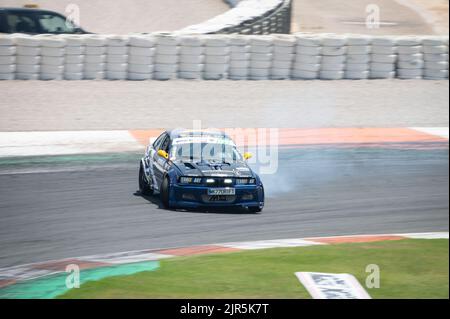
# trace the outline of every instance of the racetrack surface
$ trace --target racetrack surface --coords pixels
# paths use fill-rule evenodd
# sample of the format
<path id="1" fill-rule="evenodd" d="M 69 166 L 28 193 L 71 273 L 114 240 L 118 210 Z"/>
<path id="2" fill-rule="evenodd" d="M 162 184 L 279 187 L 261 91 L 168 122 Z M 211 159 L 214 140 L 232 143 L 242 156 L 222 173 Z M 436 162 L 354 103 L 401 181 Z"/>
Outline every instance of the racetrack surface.
<path id="1" fill-rule="evenodd" d="M 115 34 L 142 33 L 147 33 L 157 31 L 173 31 L 181 29 L 190 25 L 200 23 L 225 12 L 230 9 L 228 5 L 221 0 L 125 0 L 115 1 L 93 0 L 79 0 L 75 1 L 69 0 L 35 0 L 31 1 L 9 0 L 2 0 L 0 6 L 5 7 L 20 7 L 27 3 L 34 3 L 38 4 L 40 8 L 52 10 L 58 12 L 67 16 L 70 12 L 66 12 L 67 5 L 75 4 L 79 7 L 80 17 L 80 25 L 87 31 L 97 33 Z"/>
<path id="2" fill-rule="evenodd" d="M 324 81 L 188 81 L 176 80 L 167 82 L 155 81 L 135 82 L 109 81 L 0 81 L 0 92 L 6 92 L 0 100 L 0 131 L 104 130 L 139 129 L 181 127 L 192 127 L 193 120 L 202 120 L 202 127 L 270 127 L 287 128 L 348 127 L 449 127 L 449 81 L 410 80 Z"/>
<path id="3" fill-rule="evenodd" d="M 284 149 L 280 153 L 280 161 L 278 174 L 263 176 L 267 194 L 265 211 L 261 214 L 249 214 L 244 211 L 177 211 L 160 209 L 158 197 L 142 197 L 137 192 L 137 174 L 139 154 L 133 154 L 112 162 L 109 157 L 89 164 L 77 165 L 70 161 L 52 173 L 53 167 L 46 167 L 51 172 L 39 173 L 1 172 L 0 177 L 0 210 L 1 214 L 0 233 L 0 267 L 4 267 L 53 259 L 130 250 L 172 247 L 220 242 L 356 234 L 449 231 L 448 201 L 449 185 L 448 142 L 425 149 L 419 144 L 397 149 L 386 147 L 368 148 L 356 146 L 343 148 L 330 146 Z M 32 170 L 38 170 L 38 165 L 32 164 Z"/>
<path id="4" fill-rule="evenodd" d="M 315 1 L 305 0 L 293 0 L 292 32 L 319 32 L 342 33 L 356 33 L 378 35 L 387 35 L 391 34 L 400 35 L 404 34 L 408 35 L 413 34 L 444 34 L 448 35 L 448 0 L 348 0 L 344 1 L 326 0 Z M 379 9 L 380 24 L 379 28 L 366 28 L 366 18 L 369 16 L 365 9 L 370 5 L 375 6 Z"/>

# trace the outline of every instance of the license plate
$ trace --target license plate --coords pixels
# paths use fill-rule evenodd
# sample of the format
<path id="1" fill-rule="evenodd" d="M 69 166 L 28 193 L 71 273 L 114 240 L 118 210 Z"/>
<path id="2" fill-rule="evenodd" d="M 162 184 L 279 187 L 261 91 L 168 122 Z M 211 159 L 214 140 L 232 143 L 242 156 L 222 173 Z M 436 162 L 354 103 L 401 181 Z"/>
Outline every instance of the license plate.
<path id="1" fill-rule="evenodd" d="M 208 191 L 208 195 L 235 195 L 235 189 L 233 188 L 209 188 Z"/>

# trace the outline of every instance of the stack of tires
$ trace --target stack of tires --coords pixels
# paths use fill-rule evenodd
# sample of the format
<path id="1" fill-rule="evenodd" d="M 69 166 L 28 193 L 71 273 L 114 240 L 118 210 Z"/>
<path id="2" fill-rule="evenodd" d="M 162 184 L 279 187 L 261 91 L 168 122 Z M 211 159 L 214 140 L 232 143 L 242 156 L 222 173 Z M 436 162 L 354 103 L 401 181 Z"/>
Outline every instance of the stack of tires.
<path id="1" fill-rule="evenodd" d="M 133 35 L 129 38 L 128 61 L 128 74 L 127 78 L 130 80 L 149 80 L 153 78 L 154 66 L 154 61 L 156 41 L 154 37 L 150 36 L 138 35 Z"/>
<path id="2" fill-rule="evenodd" d="M 38 80 L 40 77 L 40 69 L 41 53 L 40 42 L 38 38 L 33 36 L 24 35 L 20 35 L 15 38 L 16 40 L 16 79 L 23 80 Z"/>
<path id="3" fill-rule="evenodd" d="M 448 79 L 449 75 L 449 65 L 448 44 L 449 46 L 448 38 L 437 37 L 435 38 L 431 38 L 423 39 L 422 43 L 423 47 L 424 59 L 425 62 L 424 67 L 424 79 L 439 80 Z"/>
<path id="4" fill-rule="evenodd" d="M 66 42 L 63 37 L 55 36 L 43 35 L 39 35 L 35 37 L 38 38 L 41 44 L 41 55 L 40 78 L 42 80 L 62 80 L 63 78 L 65 59 L 65 50 Z"/>
<path id="5" fill-rule="evenodd" d="M 296 53 L 294 63 L 292 69 L 291 78 L 296 79 L 318 79 L 319 73 L 322 57 L 322 38 L 313 35 L 303 34 L 296 34 L 297 41 L 296 42 L 297 45 L 295 49 Z"/>
<path id="6" fill-rule="evenodd" d="M 3 35 L 5 36 L 0 35 L 0 80 L 11 80 L 15 79 L 16 59 L 15 52 L 16 54 L 16 48 L 14 38 L 9 35 Z"/>
<path id="7" fill-rule="evenodd" d="M 230 56 L 230 48 L 229 44 L 230 40 L 229 36 L 225 35 L 216 35 L 209 37 L 209 36 L 205 38 L 205 61 L 203 77 L 206 80 L 215 80 L 226 79 L 228 75 Z"/>
<path id="8" fill-rule="evenodd" d="M 228 74 L 228 78 L 234 80 L 246 80 L 249 74 L 250 58 L 250 48 L 248 38 L 247 36 L 239 35 L 231 35 L 230 38 L 230 66 Z"/>
<path id="9" fill-rule="evenodd" d="M 397 39 L 397 77 L 401 79 L 421 79 L 423 75 L 423 69 L 424 65 L 422 49 L 422 40 L 418 37 L 401 37 Z"/>
<path id="10" fill-rule="evenodd" d="M 295 48 L 296 40 L 294 36 L 286 35 L 276 35 L 273 39 L 273 54 L 271 70 L 271 79 L 275 80 L 279 80 L 290 79 L 291 73 L 292 64 L 294 60 L 295 56 Z"/>
<path id="11" fill-rule="evenodd" d="M 370 73 L 369 77 L 372 79 L 390 79 L 395 77 L 396 75 L 397 47 L 395 38 L 389 37 L 373 37 L 372 39 L 371 54 Z"/>
<path id="12" fill-rule="evenodd" d="M 106 38 L 102 36 L 94 35 L 89 35 L 85 37 L 85 53 L 84 74 L 84 78 L 89 80 L 96 79 L 104 79 L 105 77 L 106 47 Z"/>
<path id="13" fill-rule="evenodd" d="M 347 49 L 346 64 L 344 78 L 347 79 L 366 79 L 369 77 L 371 44 L 371 38 L 367 36 L 353 35 L 347 35 Z"/>
<path id="14" fill-rule="evenodd" d="M 336 80 L 344 78 L 344 72 L 346 64 L 347 44 L 347 40 L 346 36 L 334 35 L 324 35 L 322 41 L 322 58 L 320 70 L 319 75 L 320 79 L 329 80 Z"/>
<path id="15" fill-rule="evenodd" d="M 270 36 L 250 36 L 250 62 L 249 79 L 254 80 L 266 80 L 270 79 L 270 74 L 272 66 L 273 48 L 273 38 Z"/>
<path id="16" fill-rule="evenodd" d="M 159 80 L 166 80 L 175 79 L 177 76 L 178 64 L 179 42 L 179 38 L 175 35 L 168 33 L 158 33 L 155 35 L 157 43 L 155 59 L 154 70 L 154 79 Z"/>
<path id="17" fill-rule="evenodd" d="M 180 37 L 179 61 L 178 70 L 178 78 L 183 79 L 202 79 L 205 59 L 204 54 L 204 40 L 202 37 L 189 35 L 185 35 Z"/>
<path id="18" fill-rule="evenodd" d="M 66 44 L 65 50 L 64 69 L 64 79 L 69 80 L 82 80 L 84 77 L 83 70 L 84 72 L 84 64 L 85 54 L 84 37 L 77 35 L 60 35 L 65 40 Z"/>
<path id="19" fill-rule="evenodd" d="M 107 39 L 106 71 L 106 78 L 110 80 L 126 80 L 128 75 L 128 46 L 129 38 L 125 36 L 108 36 Z"/>

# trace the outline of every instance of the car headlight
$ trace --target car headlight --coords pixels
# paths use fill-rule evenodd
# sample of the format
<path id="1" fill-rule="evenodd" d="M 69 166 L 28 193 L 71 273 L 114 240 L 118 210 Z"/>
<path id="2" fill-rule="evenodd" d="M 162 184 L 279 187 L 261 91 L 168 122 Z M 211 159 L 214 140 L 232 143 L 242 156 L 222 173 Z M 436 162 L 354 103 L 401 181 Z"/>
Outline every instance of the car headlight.
<path id="1" fill-rule="evenodd" d="M 253 178 L 240 178 L 236 179 L 236 181 L 237 186 L 238 185 L 242 185 L 255 184 L 256 182 L 257 181 Z"/>
<path id="2" fill-rule="evenodd" d="M 188 177 L 182 176 L 184 177 L 180 177 L 180 183 L 187 184 L 197 184 L 201 183 L 202 179 L 199 177 Z"/>

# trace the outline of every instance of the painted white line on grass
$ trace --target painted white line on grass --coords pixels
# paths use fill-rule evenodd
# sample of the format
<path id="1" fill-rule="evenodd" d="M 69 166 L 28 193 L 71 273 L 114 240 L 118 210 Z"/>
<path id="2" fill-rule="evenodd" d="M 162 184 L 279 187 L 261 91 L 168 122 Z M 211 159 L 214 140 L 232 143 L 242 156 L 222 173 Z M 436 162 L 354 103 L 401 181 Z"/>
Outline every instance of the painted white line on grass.
<path id="1" fill-rule="evenodd" d="M 338 274 L 328 273 L 306 272 L 296 272 L 295 274 L 299 280 L 314 299 L 371 299 L 370 295 L 367 292 L 352 274 Z"/>

